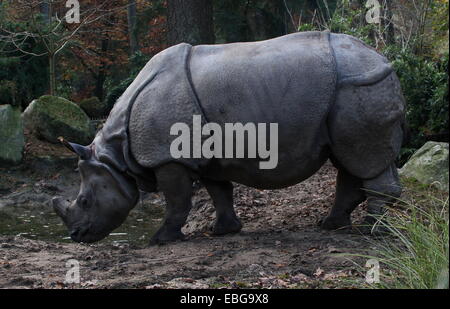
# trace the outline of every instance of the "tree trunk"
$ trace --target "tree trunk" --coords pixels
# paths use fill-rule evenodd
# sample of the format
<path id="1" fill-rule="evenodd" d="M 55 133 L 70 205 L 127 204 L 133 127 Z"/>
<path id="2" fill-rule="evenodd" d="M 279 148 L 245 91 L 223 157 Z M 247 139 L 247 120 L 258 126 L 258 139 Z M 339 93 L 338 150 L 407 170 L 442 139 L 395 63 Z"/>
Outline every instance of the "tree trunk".
<path id="1" fill-rule="evenodd" d="M 393 7 L 390 3 L 386 3 L 386 5 L 384 8 L 385 12 L 384 13 L 384 19 L 383 23 L 385 27 L 387 27 L 385 36 L 386 38 L 386 43 L 389 45 L 395 44 L 395 31 L 393 19 Z"/>
<path id="2" fill-rule="evenodd" d="M 49 91 L 50 95 L 55 95 L 56 91 L 56 82 L 55 61 L 56 55 L 54 54 L 50 51 L 48 51 L 49 79 Z M 39 5 L 39 10 L 40 12 L 43 16 L 44 23 L 49 24 L 51 23 L 52 9 L 51 3 L 47 0 L 43 0 Z M 52 41 L 50 40 L 49 44 L 51 45 Z"/>
<path id="3" fill-rule="evenodd" d="M 213 44 L 215 40 L 213 21 L 213 7 L 212 0 L 168 0 L 167 3 L 168 14 L 167 18 L 168 28 L 168 35 L 167 37 L 169 45 L 174 45 L 183 42 L 189 43 L 194 45 L 203 44 Z"/>
<path id="4" fill-rule="evenodd" d="M 96 80 L 96 86 L 94 91 L 94 95 L 101 101 L 103 100 L 104 94 L 104 85 L 107 75 L 108 65 L 103 61 L 102 61 L 95 78 Z M 101 45 L 101 51 L 102 57 L 105 57 L 107 52 L 109 48 L 109 38 L 107 39 L 103 39 Z"/>
<path id="5" fill-rule="evenodd" d="M 127 13 L 128 21 L 128 30 L 130 46 L 130 54 L 133 55 L 139 50 L 139 45 L 136 30 L 136 22 L 137 24 L 136 15 L 136 1 L 134 0 L 128 0 L 128 11 L 127 9 L 128 15 Z"/>
<path id="6" fill-rule="evenodd" d="M 49 81 L 50 91 L 50 95 L 54 96 L 56 93 L 56 68 L 55 61 L 56 55 L 52 54 L 49 54 Z"/>
<path id="7" fill-rule="evenodd" d="M 43 16 L 45 23 L 49 24 L 51 20 L 51 11 L 50 5 L 48 1 L 48 0 L 44 1 L 43 1 L 39 4 L 39 8 L 40 12 Z"/>

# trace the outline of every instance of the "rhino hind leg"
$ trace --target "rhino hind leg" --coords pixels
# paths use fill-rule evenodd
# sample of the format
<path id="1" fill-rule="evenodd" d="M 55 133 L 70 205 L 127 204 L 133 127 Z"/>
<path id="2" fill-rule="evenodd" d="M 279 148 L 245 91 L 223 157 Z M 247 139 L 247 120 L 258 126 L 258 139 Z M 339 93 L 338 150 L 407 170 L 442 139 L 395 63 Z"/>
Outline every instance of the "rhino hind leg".
<path id="1" fill-rule="evenodd" d="M 205 186 L 213 201 L 214 206 L 216 211 L 216 221 L 212 232 L 216 235 L 222 235 L 232 233 L 236 233 L 240 231 L 242 227 L 240 220 L 238 219 L 234 210 L 233 203 L 233 186 L 231 182 L 227 181 L 218 181 L 207 179 L 202 179 L 201 181 Z"/>
<path id="2" fill-rule="evenodd" d="M 361 179 L 349 174 L 344 168 L 339 168 L 336 185 L 336 196 L 333 207 L 328 215 L 321 223 L 321 227 L 326 230 L 341 230 L 351 228 L 351 222 L 350 215 L 355 208 L 366 199 L 366 197 L 362 189 L 363 182 Z"/>
<path id="3" fill-rule="evenodd" d="M 404 138 L 404 132 L 405 102 L 401 90 L 400 83 L 396 75 L 393 73 L 385 79 L 375 84 L 368 86 L 349 86 L 339 89 L 335 103 L 330 111 L 328 121 L 331 144 L 331 151 L 336 160 L 351 174 L 362 179 L 371 179 L 379 175 L 394 162 L 400 151 Z"/>
<path id="4" fill-rule="evenodd" d="M 178 240 L 183 240 L 185 237 L 181 230 L 182 227 L 185 223 L 192 205 L 191 199 L 193 191 L 192 186 L 193 181 L 189 172 L 184 166 L 174 163 L 169 163 L 156 169 L 155 172 L 159 189 L 165 195 L 166 205 L 165 217 L 162 225 L 158 231 L 153 235 L 150 241 L 150 245 L 162 244 Z"/>
<path id="5" fill-rule="evenodd" d="M 360 229 L 362 232 L 374 234 L 381 232 L 386 229 L 382 225 L 374 226 L 375 223 L 382 218 L 382 216 L 385 212 L 385 206 L 394 203 L 400 196 L 402 192 L 402 188 L 399 179 L 397 169 L 394 163 L 393 163 L 379 175 L 372 179 L 363 181 L 363 185 L 368 202 L 367 215 Z"/>

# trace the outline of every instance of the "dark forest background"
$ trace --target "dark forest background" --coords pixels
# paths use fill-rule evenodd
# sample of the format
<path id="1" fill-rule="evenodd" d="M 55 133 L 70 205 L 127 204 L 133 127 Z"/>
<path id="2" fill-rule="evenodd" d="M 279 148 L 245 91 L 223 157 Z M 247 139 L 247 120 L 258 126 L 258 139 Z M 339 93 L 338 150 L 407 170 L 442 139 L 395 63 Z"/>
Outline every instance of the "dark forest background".
<path id="1" fill-rule="evenodd" d="M 74 1 L 56 0 L 2 0 L 0 4 L 0 104 L 11 104 L 25 108 L 34 99 L 44 94 L 49 94 L 64 97 L 78 103 L 87 99 L 94 104 L 106 104 L 110 108 L 149 59 L 161 50 L 178 43 L 207 44 L 262 40 L 298 31 L 327 30 L 354 35 L 386 55 L 392 61 L 401 80 L 408 106 L 408 118 L 412 139 L 402 152 L 402 157 L 406 158 L 427 140 L 448 141 L 448 0 L 225 0 L 128 0 L 110 1 L 80 0 L 80 23 L 67 23 L 65 16 L 69 9 L 66 4 Z M 367 16 L 372 19 L 378 17 L 374 12 L 375 3 L 381 3 L 379 23 L 367 23 Z"/>

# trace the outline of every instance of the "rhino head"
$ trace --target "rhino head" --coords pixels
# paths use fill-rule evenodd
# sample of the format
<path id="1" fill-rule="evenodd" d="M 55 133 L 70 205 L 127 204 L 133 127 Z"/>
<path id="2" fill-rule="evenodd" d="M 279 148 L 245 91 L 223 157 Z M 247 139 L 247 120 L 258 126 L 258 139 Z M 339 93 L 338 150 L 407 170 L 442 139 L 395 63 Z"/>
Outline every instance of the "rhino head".
<path id="1" fill-rule="evenodd" d="M 125 220 L 129 212 L 136 204 L 138 200 L 139 194 L 135 181 L 130 176 L 115 169 L 111 166 L 96 159 L 93 153 L 93 146 L 88 147 L 66 142 L 65 145 L 79 156 L 78 166 L 81 179 L 81 184 L 79 193 L 75 201 L 69 202 L 59 197 L 53 198 L 52 204 L 55 211 L 62 219 L 69 231 L 71 239 L 77 242 L 91 243 L 102 239 L 109 235 L 109 233 L 121 225 Z"/>

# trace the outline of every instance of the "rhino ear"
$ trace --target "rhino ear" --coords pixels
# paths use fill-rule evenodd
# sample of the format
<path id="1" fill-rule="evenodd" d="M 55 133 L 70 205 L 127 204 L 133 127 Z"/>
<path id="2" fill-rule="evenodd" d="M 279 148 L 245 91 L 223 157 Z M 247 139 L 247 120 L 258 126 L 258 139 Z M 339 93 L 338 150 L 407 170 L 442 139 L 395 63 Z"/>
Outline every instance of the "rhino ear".
<path id="1" fill-rule="evenodd" d="M 91 157 L 92 153 L 91 149 L 88 147 L 73 143 L 71 143 L 63 139 L 60 139 L 60 140 L 68 149 L 77 154 L 80 158 L 80 159 L 85 160 L 89 159 Z"/>

